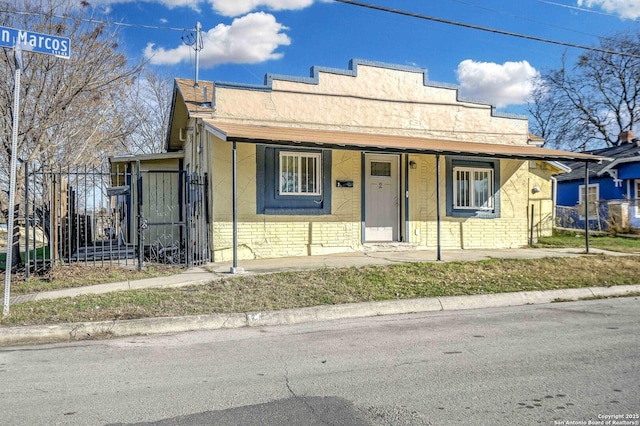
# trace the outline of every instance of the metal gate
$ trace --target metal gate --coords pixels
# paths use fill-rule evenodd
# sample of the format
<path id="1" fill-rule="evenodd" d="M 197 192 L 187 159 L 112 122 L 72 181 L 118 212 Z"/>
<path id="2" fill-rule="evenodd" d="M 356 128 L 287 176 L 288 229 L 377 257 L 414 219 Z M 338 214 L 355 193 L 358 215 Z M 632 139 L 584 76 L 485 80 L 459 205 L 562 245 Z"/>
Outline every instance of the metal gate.
<path id="1" fill-rule="evenodd" d="M 138 239 L 144 250 L 138 252 L 140 262 L 146 261 L 184 265 L 192 265 L 201 264 L 209 260 L 208 210 L 207 195 L 208 186 L 206 174 L 202 177 L 182 171 L 172 171 L 156 170 L 142 171 L 138 168 L 136 199 L 138 215 L 137 220 Z"/>
<path id="2" fill-rule="evenodd" d="M 96 266 L 120 265 L 141 267 L 147 262 L 193 266 L 210 260 L 209 239 L 208 185 L 207 175 L 188 174 L 183 170 L 140 171 L 139 162 L 134 172 L 131 166 L 112 169 L 107 165 L 95 168 L 81 167 L 32 172 L 27 167 L 19 204 L 17 225 L 20 231 L 21 266 L 28 277 L 30 272 L 48 269 L 53 262 L 64 263 L 79 262 Z"/>

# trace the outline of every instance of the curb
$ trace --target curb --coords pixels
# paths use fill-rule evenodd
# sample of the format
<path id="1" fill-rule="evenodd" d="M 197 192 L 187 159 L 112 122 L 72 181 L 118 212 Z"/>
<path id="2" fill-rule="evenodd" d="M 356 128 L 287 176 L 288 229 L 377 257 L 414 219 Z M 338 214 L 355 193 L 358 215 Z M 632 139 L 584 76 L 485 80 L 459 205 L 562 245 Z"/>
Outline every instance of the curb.
<path id="1" fill-rule="evenodd" d="M 622 296 L 640 292 L 640 284 L 620 286 L 538 291 L 430 298 L 320 306 L 273 311 L 143 319 L 114 321 L 76 323 L 0 328 L 0 346 L 27 344 L 40 344 L 139 335 L 162 334 L 196 331 L 287 325 L 343 319 L 440 311 L 449 311 L 529 305 L 550 303 L 556 301 L 573 301 L 585 298 L 599 297 Z"/>

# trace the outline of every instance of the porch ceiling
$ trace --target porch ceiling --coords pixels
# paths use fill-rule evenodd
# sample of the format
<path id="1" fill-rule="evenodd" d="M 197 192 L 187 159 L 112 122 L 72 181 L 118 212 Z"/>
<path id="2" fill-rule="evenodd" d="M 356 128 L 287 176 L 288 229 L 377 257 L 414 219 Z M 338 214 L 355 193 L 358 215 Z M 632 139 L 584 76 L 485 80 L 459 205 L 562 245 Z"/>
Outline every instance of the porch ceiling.
<path id="1" fill-rule="evenodd" d="M 601 156 L 535 147 L 526 145 L 506 145 L 413 137 L 383 134 L 348 132 L 327 130 L 218 122 L 214 120 L 204 119 L 205 128 L 222 140 L 265 144 L 344 149 L 372 151 L 398 152 L 420 154 L 432 154 L 476 156 L 530 160 L 595 162 L 611 159 Z"/>

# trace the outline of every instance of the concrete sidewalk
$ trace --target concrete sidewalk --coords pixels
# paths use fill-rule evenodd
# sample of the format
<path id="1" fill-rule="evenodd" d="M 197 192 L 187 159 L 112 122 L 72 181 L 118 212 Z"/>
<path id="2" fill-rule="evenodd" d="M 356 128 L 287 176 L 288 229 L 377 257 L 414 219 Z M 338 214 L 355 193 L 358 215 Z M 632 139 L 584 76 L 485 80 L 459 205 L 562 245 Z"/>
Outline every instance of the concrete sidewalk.
<path id="1" fill-rule="evenodd" d="M 98 336 L 122 336 L 144 334 L 156 334 L 253 326 L 269 326 L 370 316 L 522 305 L 548 303 L 558 300 L 574 300 L 593 297 L 622 296 L 640 293 L 640 285 L 605 287 L 434 298 L 322 306 L 289 310 L 133 320 L 0 328 L 0 345 L 56 342 L 94 338 Z M 417 251 L 388 251 L 345 253 L 334 255 L 250 260 L 238 262 L 246 270 L 245 274 L 259 274 L 328 268 L 355 267 L 413 262 L 436 262 L 436 251 Z M 12 304 L 29 301 L 134 289 L 175 287 L 204 284 L 212 281 L 238 276 L 230 273 L 231 262 L 211 264 L 204 268 L 194 268 L 177 275 L 133 281 L 112 283 L 11 297 Z M 486 251 L 466 250 L 451 250 L 442 252 L 443 261 L 470 261 L 494 258 L 512 258 L 530 259 L 550 257 L 574 257 L 586 255 L 579 249 L 511 249 Z M 625 256 L 624 254 L 593 249 L 590 253 Z"/>
<path id="2" fill-rule="evenodd" d="M 244 269 L 244 274 L 260 274 L 293 271 L 311 270 L 325 268 L 342 268 L 417 262 L 436 262 L 437 255 L 434 250 L 401 250 L 397 251 L 375 251 L 343 253 L 328 255 L 287 257 L 283 258 L 244 260 L 238 262 L 238 266 Z M 197 267 L 175 275 L 138 280 L 101 284 L 11 297 L 11 305 L 31 301 L 67 297 L 72 297 L 85 294 L 100 294 L 115 291 L 139 289 L 176 287 L 205 284 L 215 280 L 228 278 L 239 275 L 230 273 L 232 262 L 210 263 L 205 267 Z M 524 248 L 518 249 L 484 250 L 448 250 L 442 252 L 442 262 L 461 261 L 475 261 L 495 258 L 506 259 L 531 259 L 551 257 L 575 257 L 585 255 L 582 249 L 533 249 Z M 627 254 L 591 249 L 592 254 L 604 254 L 623 257 Z"/>

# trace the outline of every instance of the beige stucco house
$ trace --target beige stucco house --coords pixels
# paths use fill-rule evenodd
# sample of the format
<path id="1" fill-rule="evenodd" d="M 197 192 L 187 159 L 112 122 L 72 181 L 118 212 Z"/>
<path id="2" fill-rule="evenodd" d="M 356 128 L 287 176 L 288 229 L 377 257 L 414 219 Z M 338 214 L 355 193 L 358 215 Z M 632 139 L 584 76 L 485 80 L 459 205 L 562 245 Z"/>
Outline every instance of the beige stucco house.
<path id="1" fill-rule="evenodd" d="M 212 261 L 324 254 L 364 250 L 369 246 L 392 243 L 420 249 L 500 248 L 527 246 L 530 237 L 550 234 L 552 223 L 552 175 L 561 171 L 554 162 L 561 160 L 597 161 L 588 155 L 538 148 L 539 140 L 530 136 L 526 117 L 498 113 L 489 105 L 461 99 L 456 86 L 429 81 L 424 69 L 352 59 L 347 69 L 312 67 L 310 77 L 267 75 L 264 85 L 251 85 L 176 79 L 167 152 L 183 152 L 183 167 L 190 173 L 209 176 L 209 238 Z"/>

